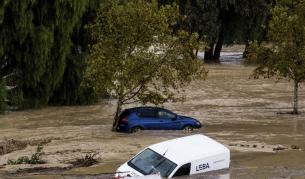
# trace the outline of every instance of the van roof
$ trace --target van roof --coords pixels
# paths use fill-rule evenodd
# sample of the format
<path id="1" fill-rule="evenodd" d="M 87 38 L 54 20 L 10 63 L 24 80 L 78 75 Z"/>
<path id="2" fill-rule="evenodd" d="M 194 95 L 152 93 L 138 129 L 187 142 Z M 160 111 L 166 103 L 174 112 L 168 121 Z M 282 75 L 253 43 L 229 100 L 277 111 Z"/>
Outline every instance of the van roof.
<path id="1" fill-rule="evenodd" d="M 191 162 L 221 154 L 230 153 L 229 149 L 223 145 L 212 139 L 206 136 L 200 134 L 196 134 L 198 135 L 195 135 L 184 137 L 163 142 L 152 145 L 148 147 L 161 155 L 165 156 L 165 157 L 179 165 L 182 165 Z"/>

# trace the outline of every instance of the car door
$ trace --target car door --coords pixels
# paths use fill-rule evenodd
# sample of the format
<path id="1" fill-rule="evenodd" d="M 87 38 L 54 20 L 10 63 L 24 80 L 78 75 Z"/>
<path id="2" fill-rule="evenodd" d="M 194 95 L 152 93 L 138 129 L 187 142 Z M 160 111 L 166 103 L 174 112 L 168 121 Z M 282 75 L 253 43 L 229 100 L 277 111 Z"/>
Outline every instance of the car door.
<path id="1" fill-rule="evenodd" d="M 137 112 L 137 115 L 140 119 L 141 126 L 142 126 L 146 129 L 151 130 L 158 129 L 159 123 L 157 112 L 155 109 L 144 109 Z"/>
<path id="2" fill-rule="evenodd" d="M 177 130 L 181 128 L 181 122 L 178 120 L 177 115 L 166 110 L 161 109 L 159 110 L 158 111 L 158 115 L 160 123 L 160 129 L 167 130 Z"/>

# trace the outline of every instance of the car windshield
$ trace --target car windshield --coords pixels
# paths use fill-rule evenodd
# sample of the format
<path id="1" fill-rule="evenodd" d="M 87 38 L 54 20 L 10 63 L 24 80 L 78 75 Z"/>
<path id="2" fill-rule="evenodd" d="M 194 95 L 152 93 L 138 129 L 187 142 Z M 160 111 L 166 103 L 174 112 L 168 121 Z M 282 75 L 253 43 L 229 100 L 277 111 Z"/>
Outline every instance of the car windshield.
<path id="1" fill-rule="evenodd" d="M 157 153 L 150 149 L 146 149 L 134 158 L 128 162 L 129 166 L 135 169 L 144 175 L 147 175 L 161 172 L 160 173 L 162 177 L 168 177 L 172 171 L 176 168 L 177 164 L 169 160 L 163 156 Z"/>

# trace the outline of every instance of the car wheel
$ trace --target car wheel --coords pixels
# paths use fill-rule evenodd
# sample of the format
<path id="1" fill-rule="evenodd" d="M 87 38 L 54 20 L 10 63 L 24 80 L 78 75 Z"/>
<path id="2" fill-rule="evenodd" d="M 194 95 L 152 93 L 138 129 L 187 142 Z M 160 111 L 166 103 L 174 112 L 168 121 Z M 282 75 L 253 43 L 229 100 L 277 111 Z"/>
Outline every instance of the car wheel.
<path id="1" fill-rule="evenodd" d="M 140 127 L 134 127 L 131 129 L 131 133 L 137 133 L 141 131 L 143 129 Z"/>
<path id="2" fill-rule="evenodd" d="M 189 125 L 186 126 L 182 129 L 186 132 L 190 132 L 193 131 L 194 127 L 193 129 L 193 126 Z"/>

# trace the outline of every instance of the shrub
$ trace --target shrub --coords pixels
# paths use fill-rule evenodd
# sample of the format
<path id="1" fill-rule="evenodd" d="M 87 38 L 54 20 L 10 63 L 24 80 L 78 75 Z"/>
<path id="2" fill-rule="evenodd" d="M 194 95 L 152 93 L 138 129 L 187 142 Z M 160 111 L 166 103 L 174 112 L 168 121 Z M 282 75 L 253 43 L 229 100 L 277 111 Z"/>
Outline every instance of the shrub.
<path id="1" fill-rule="evenodd" d="M 86 167 L 91 166 L 97 163 L 98 163 L 98 161 L 95 156 L 97 155 L 95 154 L 86 154 L 86 156 L 82 158 L 77 159 L 74 161 L 70 163 L 75 167 Z"/>
<path id="2" fill-rule="evenodd" d="M 23 156 L 19 158 L 16 160 L 8 160 L 7 164 L 10 165 L 27 164 L 43 164 L 46 162 L 41 159 L 41 155 L 43 154 L 42 149 L 43 151 L 43 147 L 42 145 L 38 145 L 36 151 L 31 157 L 30 159 L 28 156 Z"/>

